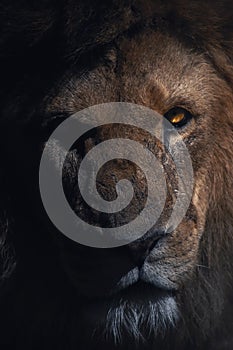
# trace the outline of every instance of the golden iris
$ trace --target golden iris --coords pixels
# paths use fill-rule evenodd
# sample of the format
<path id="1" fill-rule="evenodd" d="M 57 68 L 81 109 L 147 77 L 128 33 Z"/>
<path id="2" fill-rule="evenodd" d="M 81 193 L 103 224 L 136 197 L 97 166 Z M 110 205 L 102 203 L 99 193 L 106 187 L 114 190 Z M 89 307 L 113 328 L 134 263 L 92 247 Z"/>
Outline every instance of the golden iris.
<path id="1" fill-rule="evenodd" d="M 185 114 L 184 113 L 180 113 L 176 115 L 172 117 L 171 116 L 170 122 L 174 124 L 180 123 L 185 117 Z"/>
<path id="2" fill-rule="evenodd" d="M 185 109 L 178 107 L 176 107 L 171 109 L 166 113 L 165 113 L 164 117 L 176 127 L 181 127 L 187 124 L 190 120 L 193 117 L 191 113 Z"/>

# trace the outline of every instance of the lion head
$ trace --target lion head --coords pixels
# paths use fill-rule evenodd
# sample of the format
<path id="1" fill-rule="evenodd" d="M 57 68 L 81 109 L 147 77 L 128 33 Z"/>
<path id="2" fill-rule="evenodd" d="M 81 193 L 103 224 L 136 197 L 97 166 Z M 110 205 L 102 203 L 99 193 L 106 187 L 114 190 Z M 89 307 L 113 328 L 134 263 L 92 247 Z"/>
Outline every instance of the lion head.
<path id="1" fill-rule="evenodd" d="M 232 309 L 231 300 L 232 285 L 233 213 L 232 181 L 233 177 L 233 117 L 233 81 L 231 5 L 227 0 L 224 4 L 195 2 L 187 4 L 180 1 L 128 1 L 97 4 L 68 1 L 55 6 L 53 2 L 33 8 L 23 9 L 12 3 L 1 10 L 4 28 L 0 47 L 5 51 L 1 54 L 3 83 L 1 106 L 1 151 L 2 159 L 1 184 L 2 188 L 0 258 L 2 314 L 0 323 L 4 333 L 0 343 L 9 347 L 19 343 L 33 349 L 38 338 L 38 349 L 59 345 L 63 349 L 98 349 L 152 348 L 177 349 L 231 348 Z M 87 206 L 78 189 L 77 172 L 83 157 L 99 143 L 116 138 L 127 138 L 139 143 L 156 155 L 165 169 L 168 191 L 164 209 L 157 223 L 142 237 L 126 245 L 109 249 L 99 249 L 78 244 L 61 234 L 48 218 L 40 197 L 38 175 L 41 156 L 47 140 L 57 126 L 75 113 L 91 106 L 111 102 L 126 102 L 149 108 L 168 121 L 176 129 L 186 146 L 192 162 L 194 185 L 189 206 L 178 227 L 168 229 L 167 223 L 175 203 L 178 184 L 172 160 L 147 131 L 119 124 L 103 126 L 85 134 L 72 146 L 63 169 L 63 185 L 67 200 L 74 211 L 90 224 L 108 227 L 119 227 L 136 217 L 146 203 L 147 185 L 143 171 L 132 162 L 120 158 L 105 164 L 98 174 L 97 188 L 102 197 L 110 202 L 116 198 L 116 183 L 122 179 L 128 179 L 133 184 L 134 194 L 131 205 L 121 213 L 108 215 L 93 210 Z M 10 22 L 21 10 L 23 15 L 14 25 Z M 59 158 L 59 149 L 53 148 L 53 160 Z"/>

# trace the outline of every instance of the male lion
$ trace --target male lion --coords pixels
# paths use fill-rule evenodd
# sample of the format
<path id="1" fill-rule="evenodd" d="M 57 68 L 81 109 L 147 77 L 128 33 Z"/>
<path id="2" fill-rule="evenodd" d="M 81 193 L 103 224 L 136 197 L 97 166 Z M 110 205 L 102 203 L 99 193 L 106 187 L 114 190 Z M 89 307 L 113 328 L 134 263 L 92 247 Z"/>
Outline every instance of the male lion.
<path id="1" fill-rule="evenodd" d="M 109 349 L 233 349 L 233 311 L 232 291 L 233 245 L 233 138 L 233 23 L 233 6 L 231 1 L 171 1 L 148 0 L 126 1 L 78 1 L 71 0 L 30 2 L 2 0 L 0 6 L 1 133 L 0 267 L 0 349 Z M 117 101 L 134 103 L 150 108 L 169 120 L 180 134 L 190 154 L 194 173 L 194 187 L 191 203 L 180 225 L 169 233 L 164 228 L 174 205 L 177 182 L 170 160 L 160 153 L 159 158 L 167 173 L 168 197 L 157 228 L 130 244 L 112 249 L 91 248 L 72 241 L 60 233 L 50 221 L 43 207 L 39 191 L 38 173 L 43 148 L 50 135 L 59 124 L 74 113 L 92 105 Z M 90 221 L 100 224 L 119 226 L 130 220 L 145 205 L 146 185 L 144 174 L 133 164 L 122 159 L 108 164 L 99 172 L 98 190 L 106 200 L 114 200 L 117 179 L 129 179 L 134 185 L 135 195 L 131 206 L 121 215 L 107 217 L 98 215 L 84 204 L 77 187 L 77 169 L 82 158 L 98 142 L 116 137 L 132 138 L 153 152 L 156 143 L 148 132 L 138 129 L 132 133 L 128 127 L 108 125 L 83 136 L 71 150 L 63 170 L 63 185 L 68 200 L 74 211 Z"/>

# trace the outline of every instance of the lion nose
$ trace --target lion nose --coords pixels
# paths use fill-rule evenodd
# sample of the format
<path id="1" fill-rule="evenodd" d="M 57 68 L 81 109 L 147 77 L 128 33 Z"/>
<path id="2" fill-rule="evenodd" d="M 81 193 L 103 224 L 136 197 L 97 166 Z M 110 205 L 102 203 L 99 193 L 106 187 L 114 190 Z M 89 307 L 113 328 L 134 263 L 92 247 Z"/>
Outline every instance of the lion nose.
<path id="1" fill-rule="evenodd" d="M 145 260 L 149 255 L 150 253 L 155 247 L 160 239 L 165 235 L 164 232 L 160 231 L 155 231 L 157 232 L 154 232 L 148 236 L 143 237 L 129 244 L 128 247 L 131 257 L 133 261 L 138 267 L 142 266 Z"/>

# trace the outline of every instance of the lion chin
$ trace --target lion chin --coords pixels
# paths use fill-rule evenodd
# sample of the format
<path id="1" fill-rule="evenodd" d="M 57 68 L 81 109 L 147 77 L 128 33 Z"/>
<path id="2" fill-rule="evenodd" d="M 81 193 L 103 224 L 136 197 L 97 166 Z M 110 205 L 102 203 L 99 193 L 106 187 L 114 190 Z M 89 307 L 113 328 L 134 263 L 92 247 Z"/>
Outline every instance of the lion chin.
<path id="1" fill-rule="evenodd" d="M 0 338 L 0 350 L 178 350 L 233 350 L 233 94 L 233 0 L 129 0 L 125 1 L 63 0 L 30 1 L 2 0 L 0 4 L 0 133 Z M 60 232 L 50 219 L 43 204 L 40 189 L 39 170 L 45 145 L 55 130 L 77 112 L 83 112 L 83 131 L 89 124 L 84 109 L 118 102 L 136 105 L 159 114 L 159 124 L 171 124 L 184 143 L 192 165 L 192 181 L 185 181 L 178 171 L 180 166 L 185 174 L 191 173 L 183 160 L 183 151 L 175 146 L 180 144 L 178 137 L 163 131 L 155 138 L 155 126 L 144 129 L 133 120 L 132 124 L 115 122 L 106 124 L 101 112 L 96 115 L 102 124 L 78 138 L 70 147 L 54 138 L 49 154 L 55 180 L 59 169 L 61 195 L 71 212 L 94 228 L 120 228 L 134 221 L 141 214 L 148 203 L 160 203 L 160 184 L 164 182 L 165 194 L 160 216 L 150 229 L 146 224 L 157 215 L 150 211 L 142 223 L 144 235 L 126 245 L 106 249 L 69 240 L 69 232 Z M 95 170 L 104 159 L 104 165 L 100 167 L 93 187 L 92 174 L 83 175 L 86 192 L 97 192 L 110 207 L 120 193 L 118 185 L 125 179 L 131 185 L 133 196 L 131 202 L 120 211 L 100 211 L 88 205 L 79 187 L 79 170 L 86 155 Z M 116 139 L 127 140 L 134 145 L 127 160 L 123 153 L 109 161 L 110 147 L 97 157 L 92 151 Z M 144 172 L 141 166 L 145 159 L 144 149 L 157 161 Z M 171 220 L 177 208 L 182 211 L 179 220 Z M 58 210 L 59 222 L 65 221 L 63 210 Z M 190 194 L 188 204 L 178 200 L 186 197 L 187 189 Z M 52 207 L 60 206 L 55 192 Z M 62 170 L 61 165 L 66 147 L 68 152 Z M 126 234 L 138 233 L 138 228 L 130 228 Z M 85 231 L 76 229 L 78 236 L 85 236 Z M 65 128 L 65 135 L 74 134 Z M 145 120 L 144 114 L 140 112 L 140 120 Z M 154 168 L 162 171 L 154 174 Z M 125 115 L 131 118 L 131 111 Z M 50 189 L 49 182 L 44 188 Z M 147 190 L 152 183 L 152 191 Z"/>
<path id="2" fill-rule="evenodd" d="M 155 339 L 162 342 L 177 325 L 180 318 L 180 313 L 176 299 L 175 292 L 158 288 L 151 283 L 147 283 L 139 279 L 136 283 L 131 282 L 133 273 L 129 273 L 127 278 L 123 278 L 123 283 L 119 283 L 118 287 L 108 296 L 96 299 L 90 303 L 90 300 L 83 304 L 83 311 L 85 327 L 91 329 L 93 339 L 100 339 L 105 344 L 111 344 L 118 348 L 124 346 L 128 342 L 136 347 L 142 344 L 146 344 L 149 339 Z"/>
<path id="3" fill-rule="evenodd" d="M 122 294 L 112 301 L 104 321 L 103 335 L 106 339 L 117 345 L 122 344 L 124 338 L 130 339 L 130 341 L 136 344 L 141 342 L 145 342 L 150 338 L 156 339 L 165 337 L 169 330 L 175 327 L 179 318 L 179 312 L 177 304 L 173 295 L 153 288 L 142 283 L 131 287 L 122 296 Z"/>
<path id="4" fill-rule="evenodd" d="M 141 344 L 152 344 L 156 339 L 156 344 L 163 343 L 176 328 L 180 324 L 181 314 L 181 310 L 179 310 L 179 290 L 175 288 L 170 280 L 170 284 L 160 276 L 153 273 L 153 266 L 148 262 L 143 262 L 142 266 L 135 267 L 130 270 L 130 262 L 121 255 L 121 268 L 129 271 L 110 287 L 109 282 L 110 278 L 106 279 L 106 273 L 112 276 L 117 275 L 117 266 L 119 266 L 119 250 L 116 251 L 115 261 L 114 258 L 114 250 L 111 254 L 111 259 L 106 266 L 100 251 L 92 252 L 92 259 L 89 258 L 88 264 L 93 264 L 93 260 L 103 264 L 105 268 L 103 271 L 105 278 L 101 273 L 98 268 L 91 275 L 90 271 L 86 276 L 85 262 L 83 262 L 82 267 L 84 273 L 81 280 L 77 278 L 75 267 L 71 263 L 77 256 L 70 259 L 71 255 L 70 250 L 63 256 L 67 264 L 66 271 L 79 296 L 80 300 L 79 318 L 82 322 L 83 329 L 80 333 L 86 334 L 84 342 L 86 348 L 95 349 L 93 344 L 99 340 L 102 347 L 109 346 L 123 349 L 128 343 L 137 347 Z M 81 247 L 77 254 L 81 258 L 87 248 Z M 98 275 L 98 283 L 94 286 L 94 279 Z M 91 340 L 89 345 L 87 339 Z"/>

